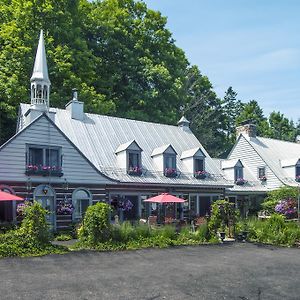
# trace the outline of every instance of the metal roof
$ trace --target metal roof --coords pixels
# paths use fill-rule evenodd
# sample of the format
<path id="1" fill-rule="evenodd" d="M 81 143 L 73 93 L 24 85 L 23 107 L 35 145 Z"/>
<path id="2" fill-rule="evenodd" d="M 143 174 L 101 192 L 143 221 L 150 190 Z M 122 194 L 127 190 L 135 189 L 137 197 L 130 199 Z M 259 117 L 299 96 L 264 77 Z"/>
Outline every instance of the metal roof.
<path id="1" fill-rule="evenodd" d="M 62 109 L 53 109 L 56 111 L 55 120 L 56 124 L 62 131 L 80 150 L 94 165 L 97 169 L 109 177 L 124 182 L 137 183 L 185 185 L 224 187 L 232 186 L 232 184 L 225 179 L 221 171 L 206 151 L 198 140 L 190 130 L 183 130 L 177 126 L 133 120 L 102 115 L 91 114 L 85 113 L 84 120 L 78 120 L 72 119 L 69 111 Z M 118 167 L 115 151 L 121 145 L 133 140 L 142 148 L 142 166 L 144 170 L 142 176 L 129 176 L 125 170 Z M 163 175 L 163 170 L 157 171 L 151 156 L 153 150 L 163 145 L 171 145 L 178 154 L 177 159 L 177 167 L 179 175 L 177 178 L 168 178 Z M 183 166 L 179 156 L 185 151 L 194 148 L 199 148 L 206 157 L 206 171 L 210 173 L 210 177 L 203 180 L 197 179 L 191 174 L 182 172 Z M 31 106 L 27 104 L 21 104 L 19 124 L 23 124 L 22 117 Z"/>
<path id="2" fill-rule="evenodd" d="M 267 138 L 259 137 L 255 137 L 257 138 L 252 138 L 248 141 L 261 157 L 278 178 L 286 184 L 298 186 L 293 177 L 293 181 L 286 179 L 289 177 L 284 168 L 282 168 L 281 162 L 287 161 L 291 159 L 291 158 L 295 158 L 295 163 L 297 160 L 296 158 L 300 159 L 300 144 L 296 143 L 279 140 Z"/>

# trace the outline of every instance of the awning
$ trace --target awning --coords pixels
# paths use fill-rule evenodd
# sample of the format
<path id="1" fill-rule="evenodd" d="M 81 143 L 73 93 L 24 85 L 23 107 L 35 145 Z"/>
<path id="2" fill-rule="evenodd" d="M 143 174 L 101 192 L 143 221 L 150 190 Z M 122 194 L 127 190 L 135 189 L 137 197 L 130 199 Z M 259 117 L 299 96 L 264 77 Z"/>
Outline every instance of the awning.
<path id="1" fill-rule="evenodd" d="M 184 203 L 186 200 L 176 197 L 167 193 L 163 193 L 157 196 L 153 197 L 152 197 L 148 199 L 144 200 L 144 202 L 161 203 Z"/>
<path id="2" fill-rule="evenodd" d="M 15 195 L 1 191 L 0 192 L 0 201 L 23 201 L 24 199 Z"/>

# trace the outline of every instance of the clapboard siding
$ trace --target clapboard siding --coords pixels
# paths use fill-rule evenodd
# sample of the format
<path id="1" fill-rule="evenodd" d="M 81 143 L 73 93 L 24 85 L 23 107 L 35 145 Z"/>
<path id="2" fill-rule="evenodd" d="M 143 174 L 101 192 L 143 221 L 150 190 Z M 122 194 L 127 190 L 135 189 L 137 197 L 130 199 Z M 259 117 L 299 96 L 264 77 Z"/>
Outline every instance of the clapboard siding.
<path id="1" fill-rule="evenodd" d="M 63 178 L 54 177 L 30 176 L 31 180 L 34 182 L 62 182 L 66 178 L 69 183 L 74 183 L 105 184 L 111 182 L 110 180 L 98 173 L 67 139 L 63 135 L 46 117 L 42 116 L 3 147 L 0 151 L 0 181 L 27 181 L 27 176 L 25 175 L 26 155 L 26 145 L 30 144 L 56 146 L 61 147 L 62 151 L 62 169 L 64 175 Z"/>
<path id="2" fill-rule="evenodd" d="M 282 183 L 276 176 L 266 163 L 249 143 L 245 138 L 246 137 L 241 136 L 233 150 L 228 158 L 229 159 L 240 159 L 243 164 L 247 166 L 249 170 L 255 178 L 258 178 L 258 167 L 266 167 L 266 175 L 267 179 L 266 186 L 269 188 L 276 188 L 282 185 Z"/>

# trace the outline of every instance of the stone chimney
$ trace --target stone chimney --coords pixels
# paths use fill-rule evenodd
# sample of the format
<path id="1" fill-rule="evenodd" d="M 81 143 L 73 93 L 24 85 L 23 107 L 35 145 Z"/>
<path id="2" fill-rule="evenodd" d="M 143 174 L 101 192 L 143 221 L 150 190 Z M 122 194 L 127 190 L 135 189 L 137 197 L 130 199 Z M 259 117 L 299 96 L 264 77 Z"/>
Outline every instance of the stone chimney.
<path id="1" fill-rule="evenodd" d="M 78 93 L 77 89 L 73 89 L 72 91 L 73 93 L 73 97 L 71 101 L 65 106 L 66 110 L 70 112 L 71 114 L 71 118 L 74 119 L 79 120 L 83 120 L 84 118 L 84 103 L 80 101 L 78 101 Z"/>
<path id="2" fill-rule="evenodd" d="M 247 120 L 247 121 L 242 122 L 240 126 L 236 127 L 236 133 L 237 139 L 242 133 L 246 138 L 250 139 L 251 138 L 256 138 L 256 132 L 257 134 L 256 126 L 251 120 Z"/>

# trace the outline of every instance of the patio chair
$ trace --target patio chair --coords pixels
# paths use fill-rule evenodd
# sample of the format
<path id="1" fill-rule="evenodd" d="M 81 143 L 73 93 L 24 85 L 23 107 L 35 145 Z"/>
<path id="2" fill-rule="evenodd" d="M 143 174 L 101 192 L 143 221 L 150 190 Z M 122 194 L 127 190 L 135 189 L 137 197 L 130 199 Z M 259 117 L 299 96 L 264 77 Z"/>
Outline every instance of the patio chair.
<path id="1" fill-rule="evenodd" d="M 157 224 L 157 216 L 149 216 L 148 219 L 148 225 L 151 226 L 156 226 Z"/>
<path id="2" fill-rule="evenodd" d="M 174 218 L 172 217 L 165 217 L 164 220 L 164 224 L 172 224 L 174 222 Z"/>

